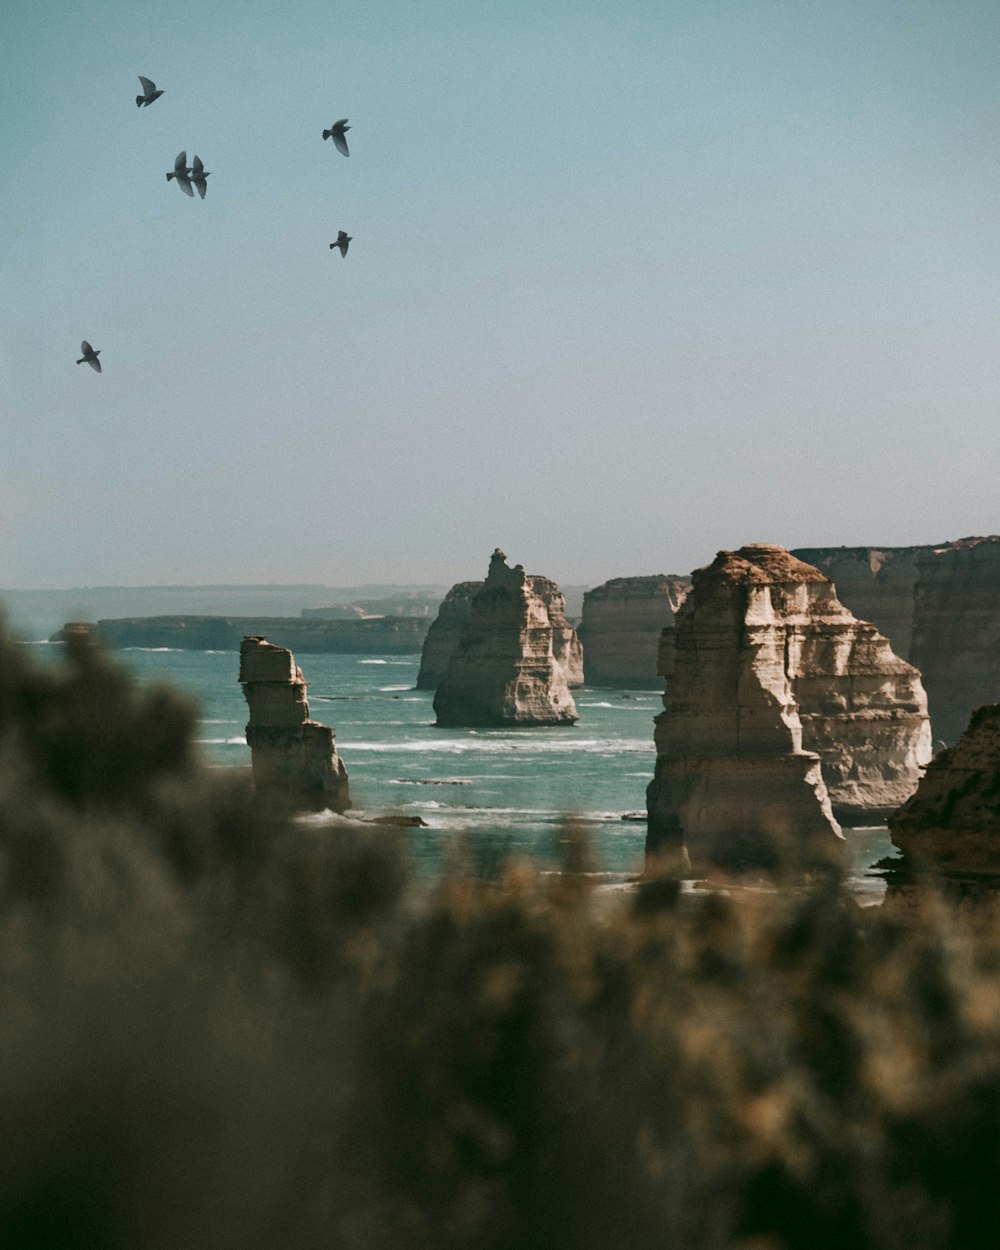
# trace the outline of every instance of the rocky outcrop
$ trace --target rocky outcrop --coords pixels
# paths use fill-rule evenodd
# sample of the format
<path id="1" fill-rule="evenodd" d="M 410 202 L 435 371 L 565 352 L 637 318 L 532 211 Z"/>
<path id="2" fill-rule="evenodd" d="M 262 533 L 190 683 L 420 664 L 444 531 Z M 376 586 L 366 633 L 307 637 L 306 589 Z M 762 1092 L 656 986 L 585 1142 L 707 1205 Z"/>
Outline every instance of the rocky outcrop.
<path id="1" fill-rule="evenodd" d="M 472 600 L 484 584 L 482 580 L 460 582 L 451 587 L 441 605 L 424 641 L 416 688 L 436 690 L 444 676 L 450 659 L 457 648 L 463 629 L 471 611 Z"/>
<path id="2" fill-rule="evenodd" d="M 691 579 L 685 576 L 654 575 L 614 578 L 585 593 L 580 633 L 584 649 L 585 678 L 590 686 L 661 689 L 657 668 L 660 636 L 663 629 L 672 626 L 676 614 L 690 589 Z"/>
<path id="3" fill-rule="evenodd" d="M 807 864 L 842 844 L 842 834 L 832 812 L 818 755 L 803 751 L 801 721 L 786 669 L 787 615 L 807 611 L 810 585 L 828 585 L 824 576 L 779 548 L 756 546 L 720 553 L 712 565 L 694 572 L 692 591 L 678 613 L 675 628 L 664 630 L 660 670 L 667 682 L 663 712 L 656 719 L 657 768 L 647 791 L 647 855 L 679 854 L 685 847 L 694 869 L 774 867 L 779 856 L 795 855 Z"/>
<path id="4" fill-rule="evenodd" d="M 545 602 L 553 632 L 552 641 L 554 659 L 561 666 L 567 685 L 571 688 L 582 686 L 584 682 L 584 650 L 576 629 L 568 620 L 566 614 L 566 600 L 559 587 L 554 581 L 540 575 L 527 575 L 533 591 Z"/>
<path id="5" fill-rule="evenodd" d="M 793 554 L 816 565 L 835 582 L 839 599 L 858 617 L 874 622 L 889 639 L 896 654 L 913 662 L 920 670 L 927 695 L 934 739 L 953 743 L 963 731 L 974 707 L 1000 699 L 1000 536 L 971 537 L 941 544 L 898 548 L 798 548 Z"/>
<path id="6" fill-rule="evenodd" d="M 244 617 L 175 615 L 99 620 L 95 633 L 108 647 L 164 647 L 199 650 L 240 650 L 242 637 L 257 635 L 275 639 L 277 643 L 304 653 L 411 654 L 419 652 L 429 627 L 428 618 L 393 617 L 347 620 L 331 620 L 313 617 Z M 51 641 L 61 641 L 63 631 L 57 631 Z"/>
<path id="7" fill-rule="evenodd" d="M 496 549 L 491 560 L 487 579 L 472 601 L 469 617 L 433 702 L 439 726 L 553 725 L 573 723 L 578 717 L 563 667 L 556 657 L 562 624 L 553 625 L 549 606 L 558 590 L 548 579 L 526 575 L 521 565 L 509 568 L 503 553 Z"/>
<path id="8" fill-rule="evenodd" d="M 1000 880 L 1000 703 L 979 707 L 956 744 L 936 755 L 911 798 L 889 819 L 890 835 L 895 846 L 916 866 L 929 866 L 949 875 L 985 875 Z"/>
<path id="9" fill-rule="evenodd" d="M 886 813 L 912 792 L 931 752 L 926 698 L 916 669 L 897 657 L 872 623 L 857 621 L 839 601 L 831 581 L 778 546 L 756 545 L 720 554 L 710 567 L 695 572 L 692 592 L 678 613 L 675 628 L 663 631 L 660 672 L 668 680 L 663 712 L 656 723 L 657 766 L 647 797 L 650 851 L 685 842 L 694 862 L 732 865 L 762 857 L 775 839 L 794 837 L 803 848 L 839 837 L 836 818 L 857 823 Z"/>
<path id="10" fill-rule="evenodd" d="M 934 737 L 953 744 L 965 730 L 974 707 L 1000 700 L 1000 536 L 964 539 L 922 552 L 919 558 L 915 597 L 912 660 L 921 670 L 928 696 Z"/>
<path id="11" fill-rule="evenodd" d="M 258 635 L 241 640 L 239 680 L 250 711 L 245 735 L 251 750 L 254 781 L 258 795 L 300 809 L 345 811 L 350 806 L 347 772 L 335 748 L 334 729 L 308 718 L 307 685 L 289 650 L 273 645 Z"/>
<path id="12" fill-rule="evenodd" d="M 880 632 L 888 638 L 895 654 L 905 660 L 911 659 L 915 593 L 918 572 L 917 560 L 928 548 L 924 546 L 904 547 L 867 547 L 799 548 L 791 551 L 795 557 L 819 569 L 835 584 L 838 598 L 858 619 L 874 623 Z"/>

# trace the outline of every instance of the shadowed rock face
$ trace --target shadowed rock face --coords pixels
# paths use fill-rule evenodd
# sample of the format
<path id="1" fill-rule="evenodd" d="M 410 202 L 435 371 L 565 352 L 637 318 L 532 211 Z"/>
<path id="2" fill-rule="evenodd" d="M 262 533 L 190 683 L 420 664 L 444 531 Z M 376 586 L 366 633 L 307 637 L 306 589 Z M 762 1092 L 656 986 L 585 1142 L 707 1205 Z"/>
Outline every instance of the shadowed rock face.
<path id="1" fill-rule="evenodd" d="M 559 636 L 564 626 L 553 623 L 550 608 L 559 589 L 547 579 L 526 575 L 520 565 L 508 568 L 504 554 L 496 549 L 491 560 L 488 577 L 473 601 L 462 635 L 433 702 L 439 726 L 540 725 L 573 723 L 578 717 L 563 667 L 557 657 L 561 647 L 566 654 L 566 641 Z"/>
<path id="2" fill-rule="evenodd" d="M 273 646 L 259 636 L 244 637 L 240 651 L 240 681 L 250 711 L 246 734 L 251 751 L 254 780 L 258 795 L 298 809 L 346 811 L 350 806 L 347 772 L 335 748 L 334 729 L 308 718 L 307 687 L 289 649 Z"/>
<path id="3" fill-rule="evenodd" d="M 450 659 L 457 648 L 464 626 L 470 615 L 472 600 L 484 584 L 482 580 L 459 582 L 452 587 L 441 604 L 437 616 L 429 630 L 423 646 L 416 688 L 436 690 L 444 676 Z"/>
<path id="4" fill-rule="evenodd" d="M 690 589 L 691 579 L 687 577 L 653 575 L 615 578 L 585 593 L 580 634 L 583 642 L 586 682 L 594 686 L 660 689 L 662 683 L 658 678 L 658 655 L 660 635 L 663 629 L 672 626 L 676 613 Z"/>
<path id="5" fill-rule="evenodd" d="M 974 707 L 1000 699 L 1000 536 L 969 537 L 936 545 L 900 548 L 826 548 L 798 549 L 794 554 L 816 565 L 836 583 L 838 597 L 857 617 L 874 622 L 889 639 L 895 653 L 913 662 L 920 670 L 928 700 L 934 738 L 953 743 L 964 730 Z"/>
<path id="6" fill-rule="evenodd" d="M 752 848 L 796 833 L 800 842 L 839 836 L 835 817 L 856 823 L 893 810 L 915 788 L 922 765 L 930 758 L 930 729 L 919 672 L 896 656 L 872 623 L 857 621 L 838 600 L 833 586 L 823 574 L 780 548 L 756 545 L 720 554 L 711 567 L 695 572 L 692 592 L 678 614 L 675 628 L 663 632 L 660 671 L 668 679 L 664 713 L 656 721 L 657 767 L 648 795 L 649 850 L 684 838 L 693 857 L 711 863 L 752 858 Z"/>
<path id="7" fill-rule="evenodd" d="M 807 861 L 843 842 L 821 773 L 819 756 L 802 750 L 802 726 L 785 668 L 786 614 L 791 603 L 805 609 L 810 584 L 827 584 L 824 576 L 780 549 L 761 545 L 719 554 L 712 566 L 694 572 L 692 591 L 678 613 L 674 630 L 665 630 L 661 670 L 667 681 L 663 712 L 656 719 L 657 768 L 647 791 L 647 855 L 686 850 L 696 870 L 772 865 L 776 846 L 800 852 Z"/>
<path id="8" fill-rule="evenodd" d="M 1000 703 L 979 707 L 956 744 L 937 755 L 928 767 L 914 794 L 888 820 L 892 842 L 917 866 L 930 866 L 948 875 L 988 875 L 1000 881 Z"/>

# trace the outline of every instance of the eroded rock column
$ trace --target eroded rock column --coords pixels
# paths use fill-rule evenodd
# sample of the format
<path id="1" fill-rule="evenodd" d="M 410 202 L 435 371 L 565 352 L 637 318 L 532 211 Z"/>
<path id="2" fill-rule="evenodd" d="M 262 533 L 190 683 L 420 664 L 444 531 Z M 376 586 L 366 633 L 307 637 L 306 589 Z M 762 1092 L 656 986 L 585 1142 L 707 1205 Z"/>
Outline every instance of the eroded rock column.
<path id="1" fill-rule="evenodd" d="M 347 771 L 335 748 L 335 734 L 331 727 L 309 719 L 306 684 L 290 650 L 272 645 L 260 636 L 246 636 L 241 642 L 239 679 L 250 711 L 245 735 L 251 751 L 254 782 L 259 796 L 283 802 L 296 809 L 345 811 L 350 805 Z"/>

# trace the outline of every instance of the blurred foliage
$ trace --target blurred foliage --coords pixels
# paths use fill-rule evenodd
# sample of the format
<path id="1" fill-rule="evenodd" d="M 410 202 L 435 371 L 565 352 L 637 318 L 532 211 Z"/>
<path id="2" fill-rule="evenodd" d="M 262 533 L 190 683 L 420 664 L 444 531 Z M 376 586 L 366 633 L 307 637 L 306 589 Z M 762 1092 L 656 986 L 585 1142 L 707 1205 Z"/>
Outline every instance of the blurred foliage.
<path id="1" fill-rule="evenodd" d="M 207 768 L 193 750 L 194 709 L 173 692 L 139 687 L 82 634 L 71 637 L 63 664 L 39 667 L 20 646 L 0 639 L 0 1248 L 342 1247 L 346 1250 L 637 1250 L 655 1246 L 705 1250 L 973 1250 L 994 1244 L 1000 1221 L 1000 917 L 992 903 L 959 910 L 927 890 L 919 909 L 859 908 L 832 874 L 808 889 L 729 889 L 693 895 L 666 877 L 618 894 L 591 889 L 586 842 L 567 824 L 561 875 L 513 860 L 485 874 L 467 853 L 433 886 L 409 882 L 400 839 L 392 828 L 289 820 L 257 808 L 246 777 Z"/>

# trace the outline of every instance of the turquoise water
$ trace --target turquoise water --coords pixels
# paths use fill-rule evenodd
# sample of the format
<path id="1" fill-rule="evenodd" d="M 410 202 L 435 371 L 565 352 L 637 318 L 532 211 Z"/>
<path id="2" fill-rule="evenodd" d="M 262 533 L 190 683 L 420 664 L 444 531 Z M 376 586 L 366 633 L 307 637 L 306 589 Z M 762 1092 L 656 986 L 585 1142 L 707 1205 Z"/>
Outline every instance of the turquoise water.
<path id="1" fill-rule="evenodd" d="M 421 817 L 429 827 L 407 830 L 417 868 L 436 870 L 445 852 L 465 833 L 485 863 L 521 851 L 554 863 L 565 817 L 573 816 L 587 828 L 602 870 L 618 880 L 641 870 L 646 824 L 621 820 L 622 814 L 644 812 L 646 787 L 654 768 L 653 719 L 663 706 L 657 692 L 583 688 L 573 691 L 580 718 L 575 726 L 510 730 L 460 730 L 435 728 L 431 693 L 414 689 L 420 655 L 383 657 L 310 654 L 298 658 L 309 683 L 310 716 L 335 727 L 338 749 L 348 769 L 354 811 L 369 815 L 392 813 Z M 196 697 L 202 710 L 197 737 L 208 761 L 219 766 L 249 767 L 250 753 L 243 736 L 248 712 L 237 680 L 239 657 L 235 652 L 129 649 L 115 655 L 144 680 L 164 680 Z M 853 883 L 860 894 L 879 895 L 882 883 L 864 877 L 865 867 L 892 851 L 884 827 L 848 831 Z"/>

